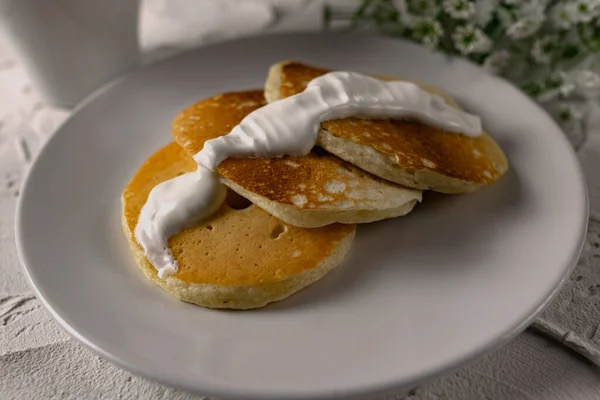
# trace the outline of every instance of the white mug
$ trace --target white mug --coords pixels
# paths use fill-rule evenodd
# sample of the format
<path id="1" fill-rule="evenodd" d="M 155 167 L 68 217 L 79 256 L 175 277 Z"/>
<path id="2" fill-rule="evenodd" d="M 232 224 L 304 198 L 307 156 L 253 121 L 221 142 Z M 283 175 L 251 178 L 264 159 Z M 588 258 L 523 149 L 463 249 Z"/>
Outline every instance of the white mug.
<path id="1" fill-rule="evenodd" d="M 140 53 L 138 43 L 138 28 L 139 0 L 0 0 L 0 30 L 7 36 L 19 59 L 33 83 L 46 100 L 56 105 L 70 107 L 104 83 L 140 63 Z"/>

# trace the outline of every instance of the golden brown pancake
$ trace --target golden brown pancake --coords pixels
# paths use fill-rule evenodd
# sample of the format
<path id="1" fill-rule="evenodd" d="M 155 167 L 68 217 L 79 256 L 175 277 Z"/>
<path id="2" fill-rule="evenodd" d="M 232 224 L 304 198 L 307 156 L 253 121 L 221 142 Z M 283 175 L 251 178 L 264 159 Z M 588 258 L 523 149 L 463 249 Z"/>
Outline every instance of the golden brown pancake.
<path id="1" fill-rule="evenodd" d="M 302 227 L 318 227 L 337 222 L 346 223 L 363 223 L 404 215 L 411 211 L 417 201 L 421 201 L 421 192 L 405 188 L 374 176 L 324 151 L 316 150 L 304 157 L 263 158 L 233 158 L 224 160 L 217 169 L 225 184 L 269 213 L 290 224 Z M 200 151 L 207 140 L 228 134 L 246 115 L 265 104 L 263 92 L 258 90 L 243 92 L 227 93 L 201 101 L 185 110 L 174 119 L 172 126 L 174 139 L 192 156 Z"/>
<path id="2" fill-rule="evenodd" d="M 347 118 L 322 122 L 317 144 L 333 154 L 377 176 L 406 186 L 424 190 L 429 189 L 446 193 L 456 193 L 471 192 L 500 178 L 508 170 L 508 162 L 500 147 L 487 133 L 475 138 L 448 132 L 413 121 L 403 120 Z M 265 96 L 270 102 L 302 92 L 311 80 L 330 71 L 326 69 L 314 67 L 295 62 L 284 62 L 271 67 L 265 88 Z M 458 108 L 454 101 L 433 88 L 421 85 L 424 89 L 444 97 L 449 104 Z"/>
<path id="3" fill-rule="evenodd" d="M 351 244 L 355 231 L 355 225 L 334 224 L 321 228 L 307 229 L 291 226 L 273 217 L 258 207 L 247 204 L 234 196 L 229 197 L 217 213 L 197 226 L 186 229 L 169 239 L 168 243 L 179 266 L 178 271 L 173 275 L 160 280 L 154 267 L 147 259 L 142 248 L 136 240 L 133 233 L 142 207 L 146 201 L 150 192 L 157 184 L 181 174 L 195 170 L 197 166 L 185 151 L 175 143 L 171 143 L 150 157 L 142 166 L 125 189 L 122 198 L 123 211 L 122 216 L 123 227 L 138 265 L 149 279 L 180 300 L 214 308 L 247 309 L 261 307 L 271 302 L 283 299 L 321 278 L 341 261 Z"/>

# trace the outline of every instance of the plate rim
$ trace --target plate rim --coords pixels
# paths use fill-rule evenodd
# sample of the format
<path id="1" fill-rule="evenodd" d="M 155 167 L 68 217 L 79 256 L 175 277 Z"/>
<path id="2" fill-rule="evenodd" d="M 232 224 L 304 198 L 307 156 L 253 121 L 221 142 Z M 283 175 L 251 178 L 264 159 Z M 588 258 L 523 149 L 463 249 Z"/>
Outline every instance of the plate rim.
<path id="1" fill-rule="evenodd" d="M 21 194 L 18 198 L 15 215 L 15 243 L 21 268 L 29 284 L 36 296 L 63 330 L 97 355 L 129 372 L 168 386 L 207 396 L 229 397 L 252 400 L 303 399 L 329 399 L 384 394 L 413 387 L 455 371 L 479 359 L 505 344 L 527 328 L 555 296 L 567 281 L 575 267 L 584 247 L 589 221 L 589 198 L 586 178 L 575 151 L 562 130 L 550 115 L 540 106 L 511 82 L 483 70 L 471 61 L 462 57 L 449 56 L 453 59 L 471 65 L 487 76 L 497 80 L 504 85 L 509 85 L 542 113 L 563 134 L 559 139 L 570 154 L 575 166 L 579 183 L 583 191 L 582 218 L 578 244 L 572 255 L 569 263 L 560 278 L 540 303 L 535 306 L 529 315 L 513 326 L 509 327 L 493 341 L 472 350 L 446 364 L 422 373 L 416 378 L 410 381 L 397 379 L 383 384 L 378 383 L 354 388 L 323 392 L 283 393 L 276 389 L 247 390 L 242 392 L 236 389 L 201 388 L 181 382 L 164 379 L 162 375 L 147 372 L 121 359 L 107 350 L 93 343 L 77 331 L 52 305 L 44 296 L 30 273 L 24 247 L 26 242 L 22 236 L 22 221 L 23 205 L 31 180 L 42 154 L 47 151 L 48 146 L 71 120 L 97 98 L 141 70 L 156 68 L 192 54 L 233 42 L 258 41 L 268 38 L 280 38 L 301 37 L 314 39 L 320 36 L 336 37 L 348 36 L 348 33 L 330 32 L 294 32 L 288 33 L 260 34 L 222 41 L 186 50 L 153 63 L 141 65 L 113 79 L 97 88 L 73 108 L 69 116 L 57 127 L 44 144 L 27 170 L 21 185 Z M 386 37 L 377 34 L 351 33 L 372 39 L 399 42 L 418 51 L 429 51 L 414 43 L 403 39 Z"/>

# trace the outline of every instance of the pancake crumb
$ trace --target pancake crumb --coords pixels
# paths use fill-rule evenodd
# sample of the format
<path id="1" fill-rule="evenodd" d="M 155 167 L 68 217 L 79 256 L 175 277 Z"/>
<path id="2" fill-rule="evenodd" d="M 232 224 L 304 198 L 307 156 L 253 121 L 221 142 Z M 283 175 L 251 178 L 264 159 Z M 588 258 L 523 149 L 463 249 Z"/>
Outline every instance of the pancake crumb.
<path id="1" fill-rule="evenodd" d="M 423 165 L 428 168 L 430 168 L 432 169 L 436 167 L 436 164 L 430 160 L 426 159 L 422 159 Z"/>
<path id="2" fill-rule="evenodd" d="M 331 196 L 322 194 L 323 193 L 318 193 L 317 196 L 317 200 L 321 202 L 332 201 L 335 199 Z"/>
<path id="3" fill-rule="evenodd" d="M 294 168 L 298 168 L 300 165 L 297 163 L 290 160 L 286 160 L 285 163 L 285 164 Z"/>
<path id="4" fill-rule="evenodd" d="M 307 202 L 308 201 L 306 197 L 307 196 L 296 194 L 298 195 L 294 195 L 291 200 L 293 204 L 300 208 L 304 206 Z"/>
<path id="5" fill-rule="evenodd" d="M 326 190 L 330 193 L 335 193 L 333 194 L 341 193 L 345 190 L 346 186 L 344 182 L 333 180 L 334 181 L 330 181 L 325 184 L 325 190 Z"/>

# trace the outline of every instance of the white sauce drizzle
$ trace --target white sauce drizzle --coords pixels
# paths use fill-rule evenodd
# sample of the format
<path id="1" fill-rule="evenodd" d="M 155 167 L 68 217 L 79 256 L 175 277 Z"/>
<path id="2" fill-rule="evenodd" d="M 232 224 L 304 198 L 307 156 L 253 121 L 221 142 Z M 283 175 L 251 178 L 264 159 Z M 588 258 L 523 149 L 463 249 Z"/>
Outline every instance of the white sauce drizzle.
<path id="1" fill-rule="evenodd" d="M 196 172 L 188 173 L 159 184 L 152 190 L 146 203 L 142 208 L 135 231 L 136 238 L 144 250 L 148 259 L 156 268 L 161 278 L 177 272 L 178 264 L 167 244 L 168 238 L 210 216 L 219 209 L 225 198 L 226 191 L 215 171 L 220 162 L 231 157 L 264 157 L 301 156 L 308 154 L 315 145 L 320 123 L 327 120 L 351 117 L 411 119 L 451 132 L 472 137 L 481 135 L 481 122 L 479 118 L 450 106 L 440 96 L 432 94 L 409 82 L 383 81 L 356 73 L 348 72 L 332 72 L 312 80 L 303 92 L 269 104 L 247 115 L 229 134 L 205 142 L 203 149 L 193 157 L 199 166 Z"/>

